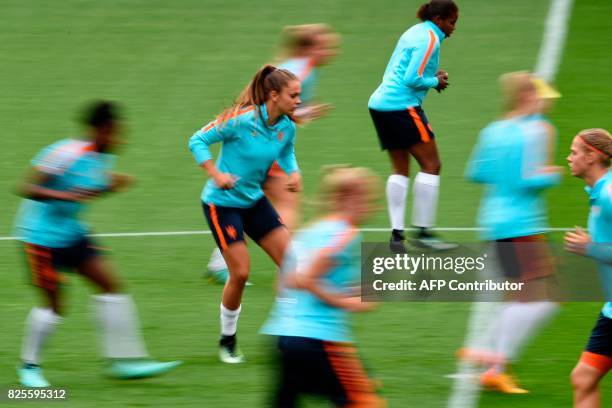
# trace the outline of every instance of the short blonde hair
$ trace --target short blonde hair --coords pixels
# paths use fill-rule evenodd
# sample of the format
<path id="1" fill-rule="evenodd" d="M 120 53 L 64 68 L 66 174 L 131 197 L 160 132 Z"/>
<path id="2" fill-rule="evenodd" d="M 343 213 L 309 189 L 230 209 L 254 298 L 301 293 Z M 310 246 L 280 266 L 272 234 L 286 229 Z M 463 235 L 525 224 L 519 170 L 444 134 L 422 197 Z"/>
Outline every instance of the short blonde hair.
<path id="1" fill-rule="evenodd" d="M 580 131 L 577 136 L 585 147 L 589 150 L 597 153 L 601 158 L 601 162 L 605 167 L 609 167 L 611 163 L 612 149 L 612 137 L 607 130 L 600 128 L 594 128 L 590 129 L 585 129 Z"/>
<path id="2" fill-rule="evenodd" d="M 368 200 L 374 201 L 380 196 L 380 178 L 371 170 L 364 167 L 353 167 L 346 165 L 334 165 L 330 166 L 326 166 L 322 169 L 323 174 L 320 186 L 320 201 L 321 207 L 325 210 L 330 210 L 334 205 L 336 200 L 340 197 L 350 194 L 355 191 L 357 186 L 363 186 Z"/>

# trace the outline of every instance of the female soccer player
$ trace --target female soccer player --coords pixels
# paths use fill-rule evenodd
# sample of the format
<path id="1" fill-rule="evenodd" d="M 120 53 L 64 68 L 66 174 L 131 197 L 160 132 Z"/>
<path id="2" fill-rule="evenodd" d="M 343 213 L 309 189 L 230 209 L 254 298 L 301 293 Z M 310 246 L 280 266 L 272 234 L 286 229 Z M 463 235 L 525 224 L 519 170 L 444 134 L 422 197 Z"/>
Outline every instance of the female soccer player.
<path id="1" fill-rule="evenodd" d="M 438 199 L 440 178 L 439 174 L 441 166 L 433 131 L 422 108 L 423 101 L 429 89 L 435 89 L 440 92 L 449 86 L 447 73 L 438 69 L 441 42 L 453 33 L 458 19 L 458 8 L 453 0 L 432 0 L 418 8 L 417 17 L 423 21 L 408 29 L 400 38 L 385 71 L 382 82 L 369 99 L 368 106 L 383 150 L 388 150 L 394 173 L 387 180 L 386 192 L 392 231 L 390 245 L 393 250 L 404 251 L 404 222 L 407 194 L 409 187 L 409 160 L 411 155 L 415 158 L 421 169 L 414 179 L 414 197 L 412 223 L 417 229 L 415 243 L 421 246 L 439 250 L 456 248 L 456 244 L 445 243 L 435 238 L 428 229 L 434 225 Z"/>
<path id="2" fill-rule="evenodd" d="M 494 339 L 488 346 L 488 350 L 475 350 L 496 357 L 489 362 L 489 369 L 481 376 L 481 382 L 485 387 L 506 393 L 526 393 L 527 391 L 517 386 L 514 379 L 506 373 L 507 363 L 516 357 L 520 349 L 535 331 L 556 310 L 557 305 L 542 295 L 542 289 L 547 287 L 554 270 L 546 239 L 543 234 L 547 228 L 546 204 L 542 194 L 547 189 L 559 183 L 561 178 L 561 167 L 551 165 L 551 147 L 556 136 L 553 126 L 541 116 L 543 99 L 555 94 L 552 89 L 527 72 L 519 72 L 502 75 L 501 82 L 506 102 L 506 112 L 503 118 L 490 124 L 481 132 L 466 173 L 469 180 L 487 185 L 478 216 L 479 226 L 483 228 L 482 238 L 492 242 L 504 278 L 525 283 L 526 289 L 517 296 L 505 300 L 491 326 Z"/>
<path id="3" fill-rule="evenodd" d="M 60 316 L 62 309 L 60 294 L 62 278 L 57 269 L 68 268 L 90 280 L 102 292 L 94 297 L 97 316 L 103 331 L 104 355 L 111 360 L 109 375 L 121 378 L 133 378 L 151 376 L 165 372 L 177 366 L 179 362 L 162 363 L 146 360 L 148 354 L 139 330 L 139 324 L 131 297 L 121 293 L 119 281 L 87 235 L 88 227 L 77 218 L 89 201 L 109 192 L 120 191 L 130 183 L 131 177 L 110 172 L 113 157 L 110 153 L 119 141 L 119 124 L 116 106 L 110 102 L 98 102 L 91 106 L 84 120 L 89 129 L 87 140 L 64 139 L 44 149 L 33 161 L 33 172 L 20 188 L 20 193 L 25 197 L 17 217 L 17 235 L 21 237 L 34 284 L 42 290 L 45 306 L 32 308 L 27 320 L 21 356 L 22 364 L 17 370 L 21 384 L 27 387 L 49 387 L 39 367 L 44 342 L 62 320 Z"/>
<path id="4" fill-rule="evenodd" d="M 204 168 L 210 177 L 201 195 L 205 216 L 229 269 L 229 278 L 224 287 L 221 305 L 221 325 L 220 358 L 227 363 L 241 363 L 245 358 L 237 347 L 236 333 L 241 304 L 242 293 L 250 271 L 249 256 L 244 237 L 244 232 L 252 239 L 279 265 L 289 241 L 289 234 L 276 211 L 265 196 L 261 187 L 274 160 L 287 173 L 286 188 L 292 191 L 301 191 L 301 177 L 294 153 L 295 125 L 294 113 L 300 104 L 301 85 L 297 77 L 288 71 L 266 64 L 255 76 L 248 86 L 231 107 L 224 112 L 214 121 L 205 126 L 191 137 L 189 147 L 198 165 Z M 216 163 L 212 161 L 209 145 L 222 142 L 222 151 Z"/>
<path id="5" fill-rule="evenodd" d="M 372 212 L 378 181 L 370 170 L 363 168 L 334 168 L 325 175 L 322 182 L 323 202 L 327 204 L 326 215 L 296 236 L 286 256 L 283 265 L 278 295 L 269 319 L 262 329 L 262 333 L 278 336 L 278 347 L 281 359 L 278 388 L 272 406 L 283 407 L 295 407 L 301 394 L 319 394 L 327 397 L 337 406 L 382 407 L 385 402 L 375 394 L 375 388 L 365 372 L 352 342 L 349 324 L 349 313 L 370 310 L 372 303 L 364 303 L 351 285 L 359 281 L 360 264 L 359 259 L 360 237 L 357 228 Z"/>
<path id="6" fill-rule="evenodd" d="M 596 408 L 600 406 L 599 383 L 612 367 L 612 175 L 610 168 L 612 153 L 612 136 L 605 129 L 587 129 L 581 131 L 573 140 L 569 156 L 567 158 L 572 175 L 586 181 L 589 198 L 590 211 L 588 221 L 588 233 L 580 229 L 567 233 L 565 237 L 565 246 L 568 251 L 595 259 L 598 263 L 600 274 L 602 278 L 607 302 L 604 306 L 594 327 L 587 345 L 578 363 L 572 372 L 571 378 L 574 389 L 574 406 L 578 408 Z"/>
<path id="7" fill-rule="evenodd" d="M 283 42 L 277 66 L 291 72 L 298 77 L 301 83 L 301 104 L 296 110 L 294 114 L 301 122 L 309 122 L 324 116 L 331 107 L 329 104 L 319 104 L 314 99 L 319 67 L 326 65 L 336 55 L 339 40 L 338 35 L 328 25 L 319 23 L 293 26 L 286 27 L 283 31 Z M 300 200 L 299 193 L 288 190 L 286 186 L 287 182 L 287 175 L 275 161 L 269 172 L 263 188 L 267 197 L 278 212 L 284 224 L 290 231 L 297 227 L 299 223 L 298 215 Z M 207 267 L 209 277 L 224 284 L 228 276 L 227 266 L 218 248 L 214 249 Z"/>

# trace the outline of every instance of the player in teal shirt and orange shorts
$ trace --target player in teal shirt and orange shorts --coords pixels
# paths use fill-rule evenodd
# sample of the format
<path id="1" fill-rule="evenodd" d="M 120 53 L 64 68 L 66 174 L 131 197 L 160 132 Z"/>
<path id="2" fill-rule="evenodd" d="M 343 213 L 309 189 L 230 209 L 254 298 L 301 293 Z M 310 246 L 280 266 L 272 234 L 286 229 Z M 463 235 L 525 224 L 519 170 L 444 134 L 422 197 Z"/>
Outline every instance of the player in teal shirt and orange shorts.
<path id="1" fill-rule="evenodd" d="M 282 169 L 288 174 L 287 187 L 295 192 L 301 190 L 301 178 L 294 151 L 296 124 L 293 115 L 300 103 L 301 86 L 297 77 L 289 71 L 266 65 L 257 74 L 231 107 L 192 136 L 189 142 L 189 147 L 198 165 L 204 168 L 210 177 L 203 190 L 201 199 L 207 222 L 228 266 L 229 278 L 224 287 L 221 305 L 221 325 L 220 358 L 227 363 L 239 363 L 244 361 L 244 357 L 238 348 L 236 339 L 237 323 L 241 308 L 241 298 L 250 270 L 249 256 L 244 236 L 246 232 L 279 266 L 289 241 L 289 234 L 278 214 L 265 196 L 262 186 L 273 163 L 277 161 Z M 215 143 L 222 143 L 222 149 L 215 164 L 208 146 Z"/>
<path id="2" fill-rule="evenodd" d="M 61 300 L 63 277 L 59 270 L 73 270 L 90 281 L 101 291 L 93 297 L 97 316 L 103 333 L 104 354 L 110 361 L 109 375 L 120 378 L 134 378 L 151 376 L 165 372 L 177 366 L 179 362 L 160 363 L 148 360 L 148 352 L 140 334 L 138 318 L 131 297 L 120 292 L 120 284 L 88 235 L 89 227 L 79 219 L 88 202 L 104 194 L 124 189 L 132 181 L 129 176 L 111 172 L 114 157 L 111 153 L 119 142 L 120 124 L 116 104 L 100 100 L 89 108 L 84 121 L 88 129 L 88 137 L 84 139 L 64 139 L 46 148 L 32 160 L 33 170 L 18 190 L 24 198 L 16 222 L 16 234 L 20 237 L 32 275 L 32 282 L 42 291 L 45 303 L 44 307 L 33 307 L 28 317 L 18 373 L 21 384 L 28 387 L 49 387 L 40 367 L 44 343 L 62 319 Z"/>
<path id="3" fill-rule="evenodd" d="M 612 173 L 610 169 L 612 153 L 612 137 L 609 132 L 603 129 L 587 129 L 579 132 L 573 140 L 570 153 L 567 158 L 572 175 L 584 180 L 587 185 L 586 190 L 589 196 L 588 232 L 581 229 L 566 233 L 565 246 L 568 251 L 592 258 L 597 261 L 599 271 L 602 281 L 606 302 L 592 331 L 587 345 L 571 375 L 574 392 L 574 406 L 578 408 L 592 408 L 600 406 L 599 383 L 612 367 Z"/>

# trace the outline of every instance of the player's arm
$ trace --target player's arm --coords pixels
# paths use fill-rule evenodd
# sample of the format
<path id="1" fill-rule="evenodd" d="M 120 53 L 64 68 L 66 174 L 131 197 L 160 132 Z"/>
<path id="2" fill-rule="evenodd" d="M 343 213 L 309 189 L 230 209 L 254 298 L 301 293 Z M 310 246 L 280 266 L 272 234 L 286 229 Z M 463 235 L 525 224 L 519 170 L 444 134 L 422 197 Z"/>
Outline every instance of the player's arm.
<path id="1" fill-rule="evenodd" d="M 567 251 L 581 255 L 590 257 L 600 262 L 607 264 L 612 265 L 612 243 L 593 243 L 589 233 L 578 227 L 576 227 L 574 231 L 570 231 L 565 234 L 564 241 L 564 246 Z M 610 211 L 609 215 L 612 216 L 612 207 L 607 210 Z"/>
<path id="2" fill-rule="evenodd" d="M 531 145 L 531 143 L 525 143 L 521 148 L 521 170 L 516 181 L 519 186 L 523 188 L 538 190 L 545 189 L 557 185 L 561 182 L 562 174 L 563 169 L 559 166 L 554 166 L 550 164 L 551 159 L 550 155 L 551 141 L 555 135 L 549 133 L 555 130 L 551 127 L 546 127 L 548 140 L 544 141 L 540 140 L 536 143 L 545 143 L 545 149 L 543 150 Z"/>
<path id="3" fill-rule="evenodd" d="M 431 89 L 429 88 L 445 89 L 448 85 L 447 79 L 448 77 L 446 73 L 439 71 L 436 76 L 425 76 L 425 69 L 434 51 L 437 46 L 435 37 L 428 33 L 427 37 L 417 42 L 414 47 L 402 50 L 404 53 L 411 54 L 406 56 L 409 60 L 409 63 L 404 74 L 404 82 L 406 86 L 417 89 Z"/>
<path id="4" fill-rule="evenodd" d="M 290 133 L 288 136 L 288 141 L 283 148 L 280 153 L 277 161 L 282 170 L 289 175 L 287 186 L 288 190 L 296 192 L 301 190 L 302 187 L 301 182 L 301 175 L 295 153 L 295 126 L 292 126 Z"/>
<path id="5" fill-rule="evenodd" d="M 303 271 L 291 273 L 285 280 L 285 284 L 289 287 L 308 291 L 312 293 L 322 301 L 333 307 L 355 312 L 367 311 L 373 308 L 374 304 L 361 302 L 360 296 L 349 296 L 329 291 L 325 286 L 322 279 L 330 270 L 335 265 L 334 252 L 332 248 L 327 248 L 320 251 L 307 269 Z"/>
<path id="6" fill-rule="evenodd" d="M 495 157 L 493 156 L 487 143 L 486 129 L 481 132 L 481 133 L 467 164 L 465 172 L 465 178 L 473 182 L 485 184 L 492 183 L 495 175 Z"/>
<path id="7" fill-rule="evenodd" d="M 189 144 L 189 148 L 197 164 L 201 167 L 205 169 L 209 177 L 213 179 L 218 186 L 223 189 L 232 189 L 237 178 L 233 175 L 221 172 L 216 167 L 210 149 L 211 145 L 216 143 L 229 141 L 235 138 L 239 127 L 239 118 L 231 118 L 224 122 L 219 118 L 208 124 L 194 134 L 190 139 Z"/>
<path id="8" fill-rule="evenodd" d="M 58 190 L 48 187 L 49 182 L 55 175 L 41 170 L 35 167 L 33 167 L 17 187 L 17 194 L 28 199 L 41 201 L 50 200 L 73 201 L 86 201 L 97 196 L 99 192 L 81 189 L 69 191 Z"/>

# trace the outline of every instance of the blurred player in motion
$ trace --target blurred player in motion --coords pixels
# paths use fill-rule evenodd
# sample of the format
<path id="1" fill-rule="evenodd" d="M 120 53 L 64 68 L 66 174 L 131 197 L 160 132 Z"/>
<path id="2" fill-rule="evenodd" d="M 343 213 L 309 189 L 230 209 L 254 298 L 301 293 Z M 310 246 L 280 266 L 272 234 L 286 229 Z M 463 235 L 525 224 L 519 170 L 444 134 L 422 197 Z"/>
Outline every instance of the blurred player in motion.
<path id="1" fill-rule="evenodd" d="M 93 296 L 97 315 L 103 335 L 104 354 L 110 361 L 109 375 L 120 378 L 138 378 L 161 374 L 177 366 L 179 362 L 162 363 L 149 360 L 146 348 L 140 333 L 139 323 L 131 297 L 120 292 L 120 283 L 87 234 L 90 229 L 77 218 L 89 201 L 111 192 L 121 191 L 132 182 L 129 176 L 110 172 L 114 157 L 111 153 L 119 142 L 120 124 L 115 104 L 103 101 L 91 105 L 84 119 L 88 129 L 87 139 L 64 139 L 44 149 L 32 160 L 33 170 L 20 187 L 20 193 L 24 198 L 17 219 L 17 234 L 21 237 L 34 284 L 41 289 L 45 306 L 32 308 L 27 320 L 18 376 L 22 385 L 28 387 L 49 387 L 40 367 L 43 345 L 62 319 L 61 285 L 63 281 L 58 269 L 64 268 L 74 270 L 97 287 L 101 294 Z"/>
<path id="2" fill-rule="evenodd" d="M 378 179 L 370 170 L 363 168 L 338 167 L 330 170 L 324 177 L 322 183 L 322 195 L 327 214 L 296 235 L 286 256 L 283 265 L 278 295 L 270 317 L 262 329 L 263 334 L 278 336 L 280 367 L 278 386 L 272 406 L 281 407 L 297 407 L 299 395 L 314 394 L 326 396 L 337 406 L 381 407 L 385 405 L 384 401 L 376 395 L 374 386 L 358 358 L 349 328 L 349 313 L 370 310 L 374 304 L 362 302 L 353 285 L 359 281 L 360 266 L 359 257 L 361 239 L 357 229 L 373 211 L 378 188 Z"/>
<path id="3" fill-rule="evenodd" d="M 315 90 L 318 80 L 318 68 L 328 64 L 337 53 L 339 37 L 328 25 L 319 23 L 284 27 L 281 51 L 278 58 L 280 62 L 276 65 L 293 73 L 301 81 L 301 103 L 293 115 L 303 123 L 315 120 L 325 115 L 332 106 L 328 104 L 320 104 L 315 101 Z M 275 161 L 269 172 L 263 187 L 266 195 L 280 216 L 287 228 L 291 231 L 299 225 L 299 213 L 300 193 L 287 189 L 287 175 Z M 215 248 L 207 267 L 208 276 L 219 283 L 225 283 L 228 276 L 228 269 L 219 249 Z"/>
<path id="4" fill-rule="evenodd" d="M 574 406 L 578 408 L 600 408 L 599 383 L 612 367 L 612 174 L 610 170 L 612 151 L 612 137 L 605 129 L 587 129 L 581 131 L 573 140 L 568 160 L 571 174 L 584 180 L 587 185 L 590 209 L 588 221 L 588 232 L 578 229 L 565 235 L 565 246 L 568 251 L 596 259 L 602 277 L 606 302 L 591 335 L 585 350 L 571 375 L 571 379 L 574 389 Z"/>
<path id="5" fill-rule="evenodd" d="M 227 363 L 240 363 L 245 360 L 237 345 L 236 334 L 243 290 L 250 272 L 250 261 L 244 233 L 254 240 L 279 266 L 290 239 L 289 233 L 276 211 L 264 194 L 262 185 L 273 162 L 278 161 L 280 167 L 287 173 L 286 188 L 292 191 L 301 191 L 301 178 L 294 151 L 296 119 L 293 115 L 300 104 L 301 85 L 297 77 L 289 71 L 268 65 L 258 71 L 248 86 L 231 107 L 192 136 L 189 142 L 189 147 L 198 165 L 205 169 L 209 177 L 201 196 L 205 217 L 229 269 L 229 278 L 224 287 L 220 309 L 221 328 L 220 359 Z M 208 146 L 221 142 L 223 147 L 218 159 L 215 164 Z"/>
<path id="6" fill-rule="evenodd" d="M 546 203 L 542 192 L 560 182 L 562 168 L 551 165 L 552 150 L 556 136 L 555 128 L 542 114 L 543 109 L 550 106 L 550 100 L 561 95 L 534 75 L 524 72 L 504 74 L 500 80 L 505 99 L 505 114 L 503 118 L 490 124 L 481 132 L 466 173 L 469 180 L 486 185 L 478 216 L 478 225 L 483 228 L 482 238 L 492 243 L 491 248 L 501 272 L 497 278 L 525 283 L 525 289 L 517 295 L 507 296 L 501 304 L 475 304 L 471 325 L 476 325 L 488 316 L 488 321 L 477 335 L 471 334 L 460 357 L 478 361 L 489 368 L 479 379 L 484 387 L 505 393 L 526 393 L 507 372 L 507 364 L 516 358 L 519 351 L 535 332 L 557 310 L 557 304 L 549 300 L 548 287 L 555 270 L 544 233 L 548 227 Z"/>
<path id="7" fill-rule="evenodd" d="M 422 108 L 422 104 L 429 89 L 435 89 L 439 92 L 445 90 L 449 85 L 447 73 L 439 69 L 440 48 L 442 41 L 453 33 L 459 16 L 458 6 L 451 0 L 432 0 L 419 8 L 417 16 L 422 22 L 411 27 L 400 38 L 385 71 L 382 82 L 371 96 L 368 105 L 380 142 L 381 148 L 388 151 L 394 173 L 387 179 L 386 190 L 388 209 L 392 229 L 390 242 L 391 250 L 404 252 L 404 224 L 407 196 L 409 188 L 409 171 L 410 155 L 415 158 L 421 169 L 414 179 L 412 225 L 417 228 L 414 242 L 419 246 L 439 250 L 454 249 L 456 244 L 444 242 L 434 236 L 429 229 L 434 226 L 438 201 L 441 165 L 433 130 Z"/>

